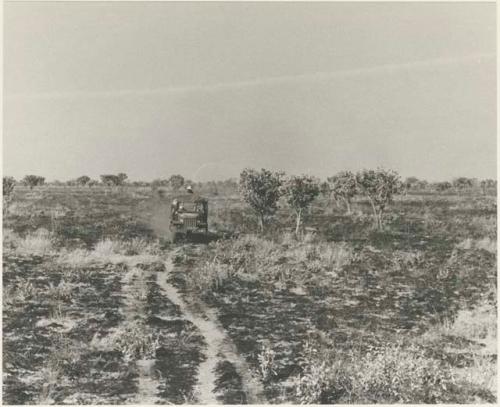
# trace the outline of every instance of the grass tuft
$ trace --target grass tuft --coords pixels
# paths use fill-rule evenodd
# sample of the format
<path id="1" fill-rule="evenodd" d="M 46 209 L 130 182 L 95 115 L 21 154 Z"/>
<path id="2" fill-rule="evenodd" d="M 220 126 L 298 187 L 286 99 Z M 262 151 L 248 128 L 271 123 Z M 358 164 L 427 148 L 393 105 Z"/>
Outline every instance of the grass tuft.
<path id="1" fill-rule="evenodd" d="M 22 254 L 28 255 L 28 254 L 41 256 L 49 254 L 53 251 L 53 243 L 54 241 L 53 236 L 50 232 L 45 229 L 39 229 L 34 232 L 29 234 L 24 238 L 19 238 L 15 243 L 15 249 L 17 253 Z"/>

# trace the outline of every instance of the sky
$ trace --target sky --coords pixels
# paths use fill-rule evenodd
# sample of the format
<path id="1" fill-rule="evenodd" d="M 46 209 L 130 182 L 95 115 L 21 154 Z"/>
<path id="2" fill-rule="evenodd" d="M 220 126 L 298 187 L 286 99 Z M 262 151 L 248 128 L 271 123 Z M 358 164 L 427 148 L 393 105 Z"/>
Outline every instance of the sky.
<path id="1" fill-rule="evenodd" d="M 243 168 L 268 168 L 294 174 L 308 173 L 323 178 L 342 170 L 382 167 L 398 170 L 402 176 L 414 176 L 436 181 L 460 176 L 496 179 L 496 14 L 495 3 L 366 3 L 168 2 L 4 2 L 3 174 L 19 178 L 31 173 L 44 176 L 49 180 L 68 180 L 85 174 L 97 179 L 100 174 L 126 172 L 131 180 L 150 180 L 179 173 L 196 182 L 237 177 Z"/>

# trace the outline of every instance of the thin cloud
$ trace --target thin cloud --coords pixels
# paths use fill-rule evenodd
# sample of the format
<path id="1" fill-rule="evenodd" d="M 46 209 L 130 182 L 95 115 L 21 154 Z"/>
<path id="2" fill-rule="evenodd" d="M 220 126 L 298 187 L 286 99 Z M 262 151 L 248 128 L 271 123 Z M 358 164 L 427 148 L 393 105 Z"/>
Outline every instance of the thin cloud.
<path id="1" fill-rule="evenodd" d="M 297 82 L 330 80 L 330 79 L 355 77 L 363 75 L 382 74 L 392 74 L 400 71 L 425 69 L 435 67 L 441 67 L 452 66 L 465 63 L 481 63 L 486 60 L 496 60 L 496 54 L 478 54 L 468 56 L 433 59 L 396 64 L 389 64 L 372 67 L 325 72 L 321 72 L 271 77 L 232 82 L 226 82 L 202 85 L 177 86 L 151 89 L 129 89 L 94 91 L 52 92 L 32 93 L 5 93 L 6 99 L 47 99 L 102 98 L 113 98 L 156 95 L 180 94 L 198 92 L 213 92 L 260 86 L 269 86 Z"/>

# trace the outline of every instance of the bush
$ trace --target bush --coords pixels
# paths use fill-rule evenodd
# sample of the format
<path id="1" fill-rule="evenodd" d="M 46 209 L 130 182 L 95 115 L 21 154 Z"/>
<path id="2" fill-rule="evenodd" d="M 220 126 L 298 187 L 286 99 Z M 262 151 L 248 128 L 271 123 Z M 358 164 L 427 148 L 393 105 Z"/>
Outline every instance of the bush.
<path id="1" fill-rule="evenodd" d="M 422 349 L 413 345 L 404 345 L 400 343 L 382 345 L 378 348 L 370 348 L 369 352 L 363 354 L 358 351 L 351 351 L 347 354 L 330 353 L 327 359 L 323 350 L 317 348 L 315 353 L 309 353 L 302 362 L 303 373 L 296 379 L 295 385 L 296 396 L 299 402 L 304 403 L 426 403 L 447 402 L 454 399 L 454 379 L 450 368 L 444 365 L 439 361 L 427 357 Z"/>
<path id="2" fill-rule="evenodd" d="M 92 344 L 95 348 L 103 350 L 118 350 L 122 353 L 125 360 L 128 361 L 140 359 L 147 359 L 154 358 L 160 343 L 160 339 L 158 335 L 154 333 L 151 328 L 141 323 L 133 322 L 130 321 L 125 323 L 111 333 L 101 339 L 93 338 Z"/>
<path id="3" fill-rule="evenodd" d="M 278 208 L 277 204 L 282 192 L 281 190 L 283 173 L 278 172 L 274 173 L 263 168 L 260 172 L 252 169 L 246 169 L 241 172 L 240 177 L 239 187 L 241 195 L 244 201 L 249 204 L 252 209 L 258 217 L 259 229 L 263 233 L 266 222 L 274 215 Z"/>
<path id="4" fill-rule="evenodd" d="M 206 262 L 203 265 L 192 268 L 186 276 L 186 282 L 189 287 L 204 296 L 208 295 L 210 293 L 216 292 L 222 288 L 224 284 L 234 273 L 232 267 L 226 264 L 222 264 L 216 259 Z"/>

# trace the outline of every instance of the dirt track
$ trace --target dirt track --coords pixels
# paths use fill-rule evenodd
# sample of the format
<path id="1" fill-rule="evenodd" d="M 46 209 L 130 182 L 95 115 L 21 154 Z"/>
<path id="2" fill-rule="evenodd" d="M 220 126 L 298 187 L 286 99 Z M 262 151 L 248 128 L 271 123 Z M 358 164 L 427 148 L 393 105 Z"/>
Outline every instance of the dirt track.
<path id="1" fill-rule="evenodd" d="M 176 287 L 168 282 L 168 278 L 175 266 L 172 260 L 174 252 L 165 261 L 166 273 L 157 273 L 157 282 L 167 297 L 178 306 L 184 318 L 191 322 L 197 328 L 203 336 L 207 345 L 205 352 L 206 360 L 200 364 L 198 374 L 198 382 L 194 393 L 200 404 L 217 404 L 223 395 L 217 395 L 216 391 L 218 379 L 216 372 L 218 364 L 226 361 L 231 363 L 242 380 L 242 390 L 245 396 L 245 401 L 250 404 L 260 404 L 265 402 L 263 387 L 258 379 L 252 376 L 248 365 L 245 360 L 238 355 L 235 346 L 218 321 L 214 311 L 204 306 L 204 316 L 195 311 L 185 302 Z M 195 307 L 200 310 L 200 302 Z"/>

